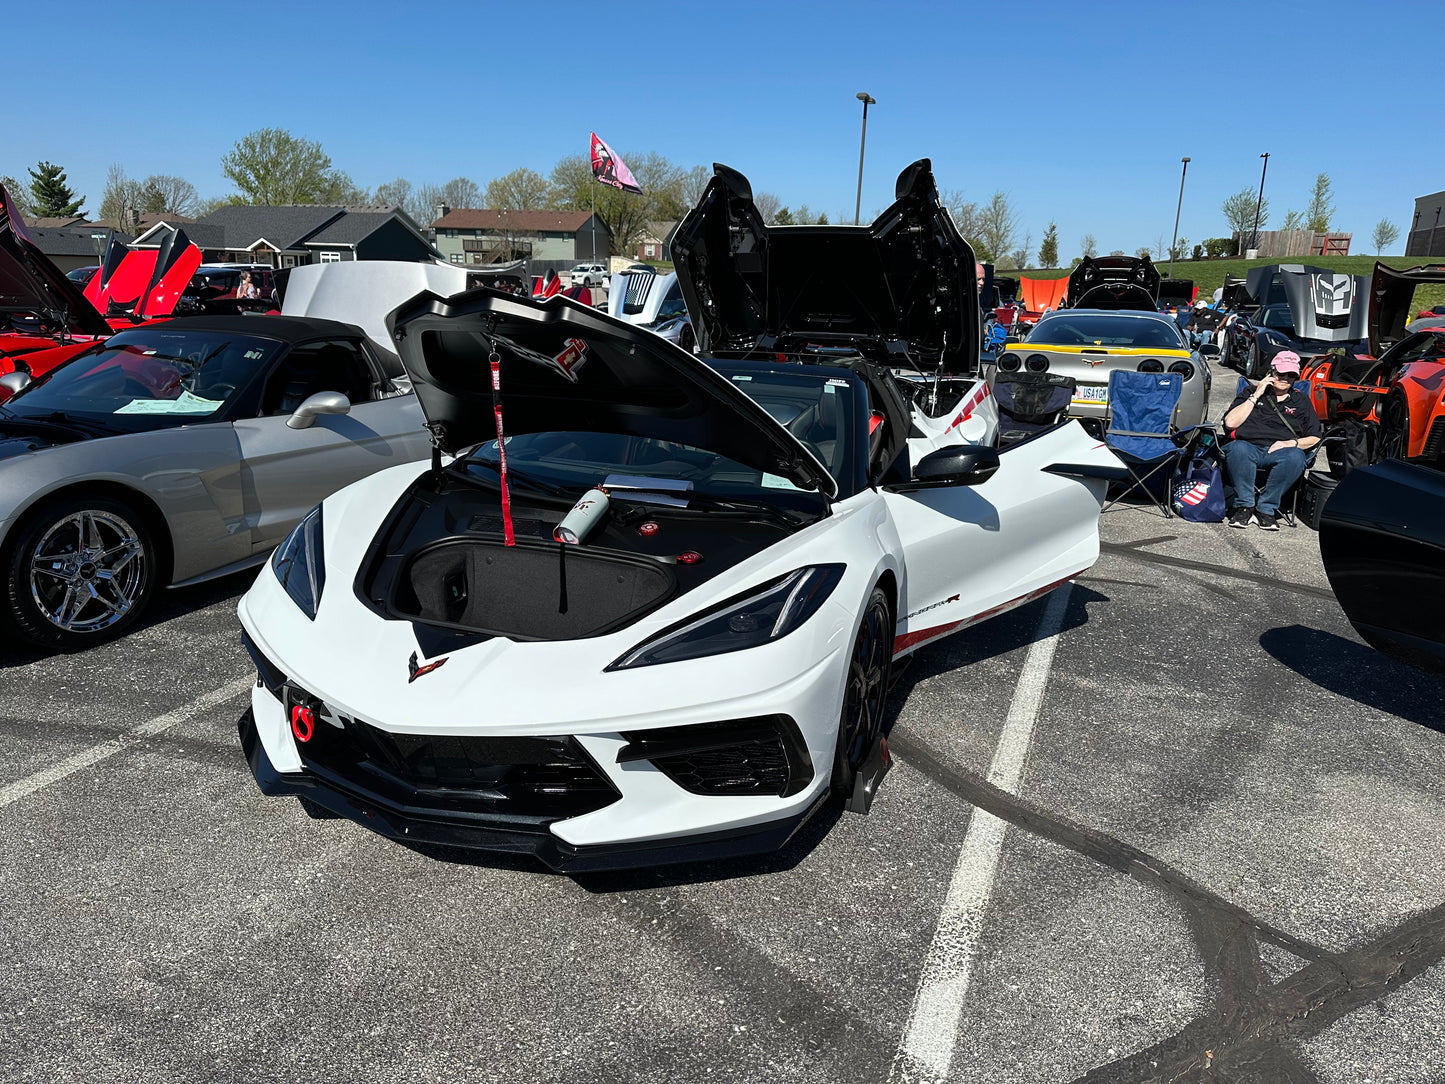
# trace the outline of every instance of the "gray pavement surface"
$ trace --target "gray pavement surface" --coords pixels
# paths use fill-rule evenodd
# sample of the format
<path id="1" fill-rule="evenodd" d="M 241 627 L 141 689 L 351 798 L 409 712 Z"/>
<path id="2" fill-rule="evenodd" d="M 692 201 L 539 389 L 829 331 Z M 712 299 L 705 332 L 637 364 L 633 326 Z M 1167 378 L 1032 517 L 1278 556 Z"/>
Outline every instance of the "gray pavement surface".
<path id="1" fill-rule="evenodd" d="M 870 1082 L 912 1078 L 895 1061 L 965 840 L 980 808 L 1008 825 L 974 945 L 946 1079 L 961 1081 L 1191 1081 L 1427 1084 L 1445 1079 L 1445 683 L 1396 664 L 1364 647 L 1332 600 L 1309 528 L 1270 533 L 1179 523 L 1133 505 L 1104 515 L 1102 560 L 1071 589 L 1020 786 L 1011 793 L 986 778 L 1047 603 L 1041 601 L 921 651 L 891 695 L 894 766 L 869 817 L 827 813 L 772 858 L 569 879 L 521 859 L 413 850 L 256 792 L 235 740 L 241 696 L 185 713 L 148 737 L 133 731 L 248 675 L 233 610 L 249 576 L 167 595 L 153 621 L 123 641 L 74 657 L 43 657 L 0 643 L 0 1080 L 11 1081 L 727 1081 Z"/>

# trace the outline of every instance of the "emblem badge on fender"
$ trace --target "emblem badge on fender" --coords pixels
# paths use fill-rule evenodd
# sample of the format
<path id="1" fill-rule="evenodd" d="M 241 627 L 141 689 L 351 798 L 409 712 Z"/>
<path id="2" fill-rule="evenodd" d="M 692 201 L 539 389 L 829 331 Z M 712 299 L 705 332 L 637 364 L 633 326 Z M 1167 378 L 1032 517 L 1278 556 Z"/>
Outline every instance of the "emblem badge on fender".
<path id="1" fill-rule="evenodd" d="M 415 651 L 411 654 L 408 664 L 409 675 L 408 684 L 412 683 L 420 677 L 430 673 L 439 668 L 447 662 L 449 657 L 444 657 L 434 662 L 423 665 L 418 665 L 418 655 Z"/>

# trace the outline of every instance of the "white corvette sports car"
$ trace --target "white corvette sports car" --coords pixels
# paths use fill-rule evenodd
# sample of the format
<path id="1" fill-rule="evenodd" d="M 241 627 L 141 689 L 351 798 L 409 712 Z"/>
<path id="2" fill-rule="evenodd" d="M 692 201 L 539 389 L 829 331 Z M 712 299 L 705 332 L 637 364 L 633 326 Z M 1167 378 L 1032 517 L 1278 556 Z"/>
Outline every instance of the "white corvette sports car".
<path id="1" fill-rule="evenodd" d="M 423 293 L 388 321 L 436 442 L 432 464 L 386 470 L 330 496 L 288 537 L 238 608 L 259 677 L 239 732 L 260 789 L 403 840 L 532 853 L 553 868 L 579 871 L 775 850 L 831 796 L 865 812 L 888 763 L 882 713 L 894 658 L 1041 595 L 1088 569 L 1098 557 L 1098 516 L 1107 481 L 1126 474 L 1111 452 L 1072 422 L 1004 450 L 956 445 L 910 461 L 910 408 L 889 370 L 861 355 L 804 361 L 702 360 L 646 331 L 557 297 L 541 302 L 480 290 L 447 299 Z"/>

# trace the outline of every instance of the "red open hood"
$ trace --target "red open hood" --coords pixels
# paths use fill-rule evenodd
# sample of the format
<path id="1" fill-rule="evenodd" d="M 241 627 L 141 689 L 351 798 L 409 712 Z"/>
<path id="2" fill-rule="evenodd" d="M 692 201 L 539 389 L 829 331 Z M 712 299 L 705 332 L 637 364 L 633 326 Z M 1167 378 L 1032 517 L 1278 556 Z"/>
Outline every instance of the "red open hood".
<path id="1" fill-rule="evenodd" d="M 0 309 L 36 312 L 52 324 L 65 327 L 72 335 L 108 336 L 112 330 L 96 309 L 89 303 L 79 290 L 30 239 L 23 222 L 4 187 L 0 185 Z"/>

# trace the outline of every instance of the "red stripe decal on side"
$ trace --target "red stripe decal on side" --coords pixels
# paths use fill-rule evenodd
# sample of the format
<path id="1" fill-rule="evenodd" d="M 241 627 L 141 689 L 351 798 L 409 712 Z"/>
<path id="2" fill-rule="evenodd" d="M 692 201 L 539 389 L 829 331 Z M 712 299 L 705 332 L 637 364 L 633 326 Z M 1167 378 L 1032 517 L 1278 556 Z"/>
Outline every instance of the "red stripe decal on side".
<path id="1" fill-rule="evenodd" d="M 1083 573 L 1085 569 L 1045 586 L 967 618 L 924 629 L 896 635 L 893 652 L 895 656 L 907 649 L 989 619 L 1018 606 L 1034 600 L 1071 581 Z"/>

